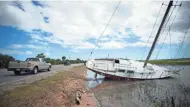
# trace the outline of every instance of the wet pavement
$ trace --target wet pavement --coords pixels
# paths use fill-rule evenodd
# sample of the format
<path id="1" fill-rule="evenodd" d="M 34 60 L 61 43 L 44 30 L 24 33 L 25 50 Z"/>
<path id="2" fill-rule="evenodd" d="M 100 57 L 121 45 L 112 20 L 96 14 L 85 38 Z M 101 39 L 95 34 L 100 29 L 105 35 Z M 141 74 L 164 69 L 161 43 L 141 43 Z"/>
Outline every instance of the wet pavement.
<path id="1" fill-rule="evenodd" d="M 129 81 L 131 80 L 125 81 L 110 80 L 102 79 L 105 77 L 98 75 L 97 76 L 97 80 L 95 79 L 90 81 L 89 80 L 87 85 L 94 91 L 94 94 L 100 104 L 101 107 L 190 107 L 190 66 L 175 66 L 177 67 L 166 66 L 173 69 L 181 69 L 183 70 L 179 72 L 179 75 L 174 74 L 172 78 L 164 79 L 153 80 L 133 81 Z M 88 71 L 87 74 L 87 78 L 94 78 L 96 74 L 91 71 Z"/>

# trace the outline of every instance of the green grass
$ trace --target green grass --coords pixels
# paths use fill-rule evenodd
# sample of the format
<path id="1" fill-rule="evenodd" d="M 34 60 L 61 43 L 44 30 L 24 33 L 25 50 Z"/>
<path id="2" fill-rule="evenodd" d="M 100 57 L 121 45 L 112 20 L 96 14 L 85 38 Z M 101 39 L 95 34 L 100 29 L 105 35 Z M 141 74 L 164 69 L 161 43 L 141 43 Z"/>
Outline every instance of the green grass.
<path id="1" fill-rule="evenodd" d="M 170 65 L 190 65 L 190 58 L 182 58 L 178 59 L 162 59 L 154 60 L 150 60 L 147 62 L 153 64 L 157 64 Z"/>

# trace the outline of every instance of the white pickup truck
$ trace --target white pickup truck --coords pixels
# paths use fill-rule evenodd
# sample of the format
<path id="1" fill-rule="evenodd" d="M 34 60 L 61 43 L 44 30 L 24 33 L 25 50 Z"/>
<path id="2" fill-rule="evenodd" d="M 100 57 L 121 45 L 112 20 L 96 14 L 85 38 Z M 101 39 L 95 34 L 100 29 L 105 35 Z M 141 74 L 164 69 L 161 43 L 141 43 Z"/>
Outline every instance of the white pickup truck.
<path id="1" fill-rule="evenodd" d="M 34 73 L 32 74 L 36 74 L 39 70 L 46 70 L 50 71 L 51 69 L 51 65 L 50 63 L 46 63 L 43 58 L 27 58 L 26 61 L 11 61 L 10 60 L 9 65 L 7 70 L 10 71 L 14 71 L 15 75 L 20 75 L 22 71 L 29 72 Z"/>

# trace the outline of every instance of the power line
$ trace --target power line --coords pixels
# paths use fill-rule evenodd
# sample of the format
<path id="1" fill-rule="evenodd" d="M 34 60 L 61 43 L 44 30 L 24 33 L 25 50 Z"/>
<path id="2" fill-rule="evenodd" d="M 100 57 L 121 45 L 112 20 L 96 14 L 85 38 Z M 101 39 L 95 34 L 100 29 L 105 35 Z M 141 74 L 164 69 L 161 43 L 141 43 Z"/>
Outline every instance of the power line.
<path id="1" fill-rule="evenodd" d="M 146 46 L 140 59 L 142 60 L 143 57 L 147 47 L 149 41 L 151 37 L 156 24 L 158 18 L 160 14 L 163 4 L 162 2 L 162 5 L 160 7 L 159 12 L 156 19 L 151 32 L 147 42 L 146 45 Z"/>
<path id="2" fill-rule="evenodd" d="M 103 31 L 101 35 L 97 41 L 96 44 L 95 48 L 91 51 L 90 55 L 92 55 L 92 54 L 94 51 L 96 47 L 104 33 L 106 29 L 114 15 L 119 6 L 121 2 L 120 0 L 114 11 L 108 22 Z"/>

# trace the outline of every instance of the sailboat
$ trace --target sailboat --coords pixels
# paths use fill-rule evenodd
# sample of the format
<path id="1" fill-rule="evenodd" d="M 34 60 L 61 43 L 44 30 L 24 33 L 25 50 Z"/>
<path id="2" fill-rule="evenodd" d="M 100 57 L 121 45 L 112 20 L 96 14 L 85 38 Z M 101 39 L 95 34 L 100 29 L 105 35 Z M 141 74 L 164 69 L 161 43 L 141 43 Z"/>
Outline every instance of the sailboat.
<path id="1" fill-rule="evenodd" d="M 108 78 L 127 79 L 142 79 L 140 80 L 149 79 L 156 79 L 167 78 L 171 76 L 171 71 L 168 69 L 167 68 L 158 66 L 153 64 L 149 64 L 148 62 L 150 58 L 155 46 L 161 31 L 167 16 L 173 3 L 173 1 L 170 1 L 167 8 L 161 23 L 157 33 L 150 50 L 148 55 L 145 61 L 144 62 L 132 60 L 107 58 L 95 59 L 89 59 L 86 64 L 86 67 L 97 74 L 99 74 L 103 75 Z"/>

